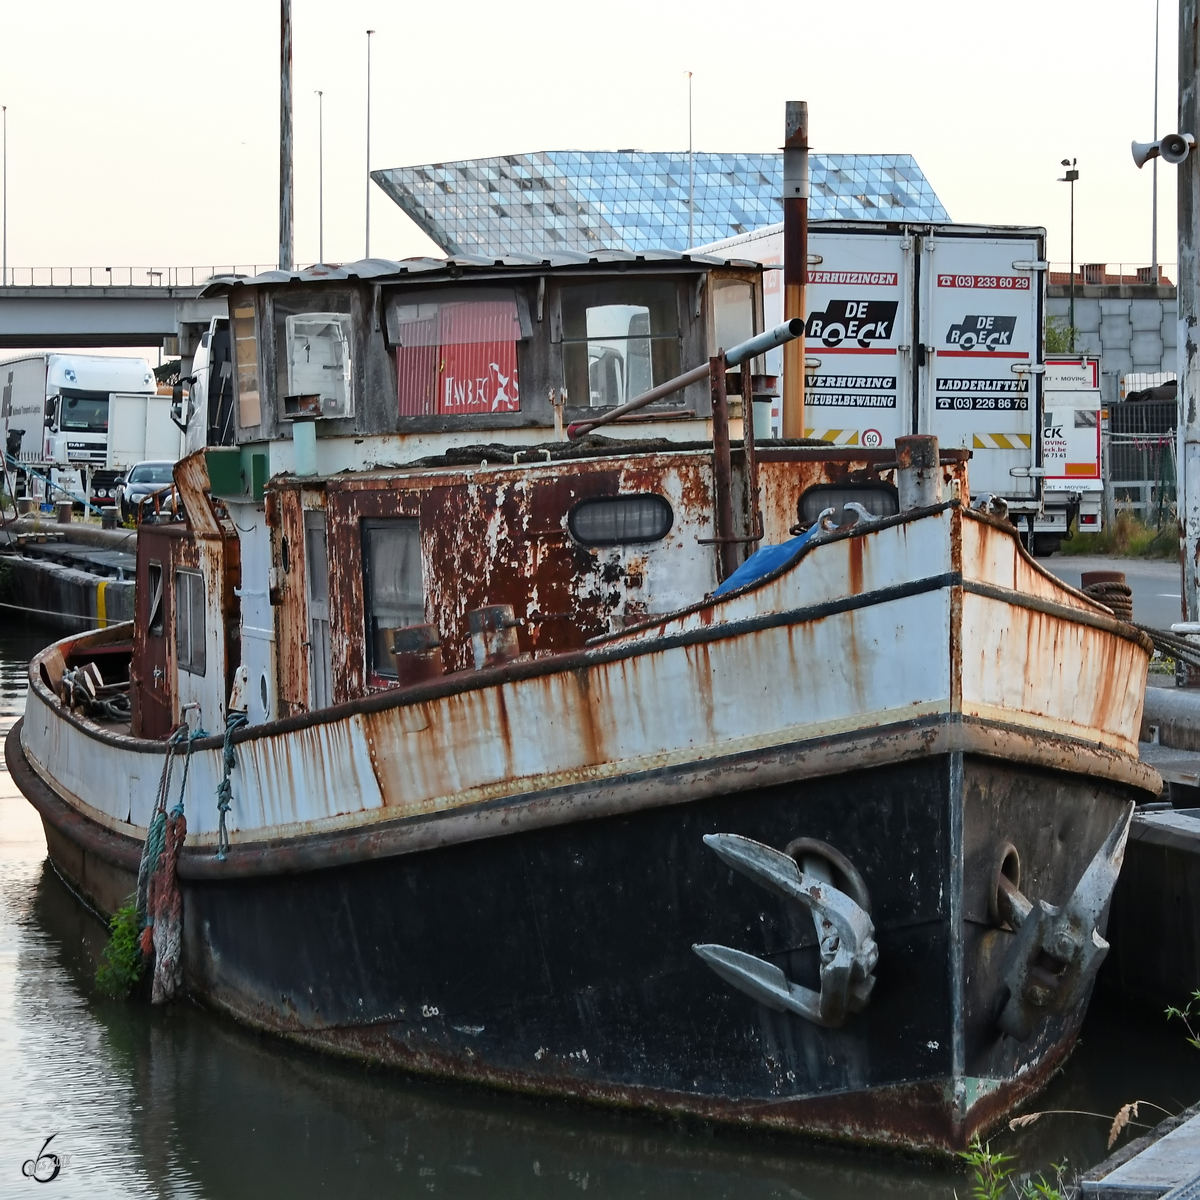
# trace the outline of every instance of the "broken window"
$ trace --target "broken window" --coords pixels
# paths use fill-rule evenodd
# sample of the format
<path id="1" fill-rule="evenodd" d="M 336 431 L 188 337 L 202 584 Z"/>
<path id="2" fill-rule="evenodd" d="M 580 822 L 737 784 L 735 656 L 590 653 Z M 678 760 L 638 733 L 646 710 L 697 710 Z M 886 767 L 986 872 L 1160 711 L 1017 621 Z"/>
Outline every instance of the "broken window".
<path id="1" fill-rule="evenodd" d="M 608 407 L 622 404 L 680 373 L 679 327 L 677 285 L 672 281 L 612 281 L 564 288 L 561 301 L 564 375 L 571 402 L 576 405 Z"/>
<path id="2" fill-rule="evenodd" d="M 148 562 L 148 570 L 147 577 L 150 600 L 148 614 L 148 629 L 151 636 L 162 637 L 164 628 L 163 605 L 163 569 L 160 562 Z"/>
<path id="3" fill-rule="evenodd" d="M 280 415 L 286 418 L 304 414 L 327 418 L 348 417 L 354 415 L 354 332 L 350 293 L 323 291 L 304 294 L 276 295 L 273 303 L 277 368 L 276 379 Z"/>
<path id="4" fill-rule="evenodd" d="M 177 665 L 182 670 L 202 676 L 206 673 L 205 603 L 203 576 L 198 572 L 178 570 L 175 575 L 175 635 Z"/>
<path id="5" fill-rule="evenodd" d="M 416 519 L 366 519 L 362 523 L 363 552 L 365 575 L 364 599 L 368 664 L 371 674 L 393 679 L 397 674 L 395 661 L 391 648 L 390 631 L 424 623 L 425 611 L 419 523 Z"/>
<path id="6" fill-rule="evenodd" d="M 410 295 L 398 298 L 388 312 L 388 333 L 396 355 L 399 416 L 512 412 L 520 411 L 517 345 L 523 336 L 516 297 L 511 290 L 489 289 L 450 298 L 445 294 L 417 300 Z"/>

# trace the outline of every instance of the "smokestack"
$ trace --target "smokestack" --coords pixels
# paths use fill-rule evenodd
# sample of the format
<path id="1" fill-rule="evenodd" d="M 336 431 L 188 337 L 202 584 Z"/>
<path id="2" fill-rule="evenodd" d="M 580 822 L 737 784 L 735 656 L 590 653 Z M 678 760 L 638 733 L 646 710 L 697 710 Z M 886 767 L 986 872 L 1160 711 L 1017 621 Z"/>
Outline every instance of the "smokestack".
<path id="1" fill-rule="evenodd" d="M 807 102 L 790 100 L 786 104 L 783 174 L 784 246 L 784 321 L 805 317 L 805 291 L 807 280 L 807 232 L 809 185 Z M 805 338 L 802 336 L 784 345 L 784 380 L 782 432 L 784 438 L 803 438 L 805 434 Z"/>
<path id="2" fill-rule="evenodd" d="M 293 144 L 292 121 L 292 37 L 290 0 L 281 0 L 280 152 L 279 198 L 280 204 L 279 233 L 279 269 L 290 272 L 293 268 Z"/>

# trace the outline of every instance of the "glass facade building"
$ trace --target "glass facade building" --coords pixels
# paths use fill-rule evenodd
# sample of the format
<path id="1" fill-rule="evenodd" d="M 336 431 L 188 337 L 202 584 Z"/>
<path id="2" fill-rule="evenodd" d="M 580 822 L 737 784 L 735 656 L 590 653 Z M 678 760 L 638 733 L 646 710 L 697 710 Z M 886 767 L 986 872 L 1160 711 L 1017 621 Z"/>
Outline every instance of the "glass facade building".
<path id="1" fill-rule="evenodd" d="M 373 171 L 372 178 L 446 253 L 483 255 L 587 252 L 604 249 L 638 252 L 659 249 L 683 251 L 689 248 L 689 159 L 687 153 L 628 151 L 554 151 Z M 949 221 L 949 216 L 911 155 L 815 154 L 810 157 L 811 186 L 810 219 Z M 695 153 L 692 184 L 694 208 L 691 245 L 701 245 L 781 222 L 782 154 Z"/>

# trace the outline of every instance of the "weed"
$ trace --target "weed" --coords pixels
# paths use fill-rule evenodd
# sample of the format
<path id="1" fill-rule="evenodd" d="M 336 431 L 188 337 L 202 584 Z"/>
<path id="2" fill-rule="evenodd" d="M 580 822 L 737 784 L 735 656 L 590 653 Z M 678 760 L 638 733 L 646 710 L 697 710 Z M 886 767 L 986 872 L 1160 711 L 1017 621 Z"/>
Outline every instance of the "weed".
<path id="1" fill-rule="evenodd" d="M 975 1200 L 1001 1200 L 1008 1188 L 1012 1170 L 1004 1165 L 1012 1161 L 1012 1157 L 990 1151 L 990 1143 L 982 1143 L 977 1136 L 970 1144 L 969 1149 L 959 1154 L 973 1170 L 974 1182 L 971 1195 Z"/>
<path id="2" fill-rule="evenodd" d="M 1130 509 L 1119 509 L 1106 528 L 1097 533 L 1075 533 L 1061 544 L 1061 552 L 1066 555 L 1108 555 L 1146 558 L 1177 559 L 1179 552 L 1179 537 L 1177 523 L 1173 518 L 1166 520 L 1161 529 L 1146 525 Z"/>
<path id="3" fill-rule="evenodd" d="M 143 966 L 138 944 L 139 929 L 136 905 L 129 903 L 117 911 L 110 920 L 110 938 L 102 954 L 103 960 L 96 972 L 96 982 L 101 991 L 114 998 L 122 999 L 126 997 L 140 977 Z"/>
<path id="4" fill-rule="evenodd" d="M 1200 1002 L 1200 990 L 1194 990 L 1190 999 L 1182 1010 L 1172 1006 L 1168 1006 L 1165 1011 L 1167 1019 L 1178 1019 L 1183 1022 L 1188 1034 L 1187 1041 L 1194 1047 L 1200 1049 L 1200 1039 L 1197 1035 L 1197 1031 L 1193 1024 L 1193 1020 L 1200 1020 L 1200 1012 L 1194 1011 L 1193 1006 Z"/>

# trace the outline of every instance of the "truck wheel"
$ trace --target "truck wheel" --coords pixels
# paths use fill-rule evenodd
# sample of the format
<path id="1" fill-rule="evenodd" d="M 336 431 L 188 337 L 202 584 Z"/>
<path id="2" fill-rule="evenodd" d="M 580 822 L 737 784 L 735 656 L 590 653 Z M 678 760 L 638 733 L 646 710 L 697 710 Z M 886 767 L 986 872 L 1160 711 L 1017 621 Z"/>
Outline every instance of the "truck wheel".
<path id="1" fill-rule="evenodd" d="M 1035 557 L 1049 557 L 1059 550 L 1063 539 L 1061 535 L 1053 534 L 1035 534 L 1033 538 L 1032 552 Z"/>

